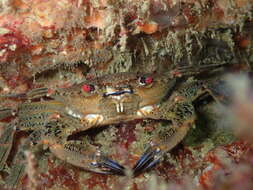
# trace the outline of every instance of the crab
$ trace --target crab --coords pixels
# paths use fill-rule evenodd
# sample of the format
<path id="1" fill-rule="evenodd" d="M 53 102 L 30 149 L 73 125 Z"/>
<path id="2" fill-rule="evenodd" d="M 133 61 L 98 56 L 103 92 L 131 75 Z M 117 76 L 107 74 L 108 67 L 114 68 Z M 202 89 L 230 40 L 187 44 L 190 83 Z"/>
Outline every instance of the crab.
<path id="1" fill-rule="evenodd" d="M 192 79 L 188 77 L 213 68 L 217 69 L 223 65 L 208 65 L 210 66 L 190 67 L 180 67 L 163 74 L 159 73 L 152 74 L 130 73 L 120 73 L 108 75 L 84 81 L 66 88 L 51 89 L 49 88 L 37 88 L 23 94 L 18 94 L 2 95 L 1 98 L 10 98 L 19 99 L 23 102 L 18 105 L 16 109 L 8 108 L 2 108 L 0 111 L 0 120 L 9 117 L 16 117 L 5 128 L 5 130 L 0 139 L 0 170 L 4 170 L 6 162 L 12 146 L 14 134 L 18 130 L 26 131 L 31 133 L 18 152 L 13 162 L 10 173 L 6 180 L 6 184 L 13 186 L 17 185 L 24 173 L 25 163 L 25 150 L 30 150 L 37 146 L 42 144 L 48 147 L 51 152 L 58 158 L 68 163 L 92 172 L 104 174 L 125 175 L 125 167 L 120 164 L 98 149 L 93 145 L 75 140 L 68 140 L 69 136 L 89 129 L 138 119 L 144 119 L 167 120 L 171 122 L 167 135 L 161 135 L 157 134 L 148 144 L 147 148 L 136 163 L 132 169 L 132 175 L 136 176 L 150 169 L 160 162 L 165 153 L 172 149 L 184 138 L 196 119 L 195 109 L 193 103 L 195 99 L 210 91 L 206 86 L 204 81 Z M 183 83 L 179 82 L 184 78 Z"/>

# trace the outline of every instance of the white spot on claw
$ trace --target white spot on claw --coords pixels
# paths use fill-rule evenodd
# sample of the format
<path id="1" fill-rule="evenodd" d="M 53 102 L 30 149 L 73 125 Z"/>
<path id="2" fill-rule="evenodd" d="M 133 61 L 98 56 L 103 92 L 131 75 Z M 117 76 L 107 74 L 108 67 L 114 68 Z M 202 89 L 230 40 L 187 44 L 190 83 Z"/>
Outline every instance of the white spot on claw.
<path id="1" fill-rule="evenodd" d="M 149 114 L 154 110 L 154 106 L 150 105 L 151 106 L 145 106 L 138 110 L 137 113 L 138 116 L 145 116 Z"/>
<path id="2" fill-rule="evenodd" d="M 90 124 L 95 126 L 100 124 L 104 119 L 105 118 L 101 115 L 97 114 L 88 114 L 85 116 L 85 120 L 90 123 Z"/>
<path id="3" fill-rule="evenodd" d="M 79 113 L 73 110 L 68 107 L 67 106 L 66 110 L 68 114 L 76 118 L 81 119 L 82 118 L 82 114 Z"/>

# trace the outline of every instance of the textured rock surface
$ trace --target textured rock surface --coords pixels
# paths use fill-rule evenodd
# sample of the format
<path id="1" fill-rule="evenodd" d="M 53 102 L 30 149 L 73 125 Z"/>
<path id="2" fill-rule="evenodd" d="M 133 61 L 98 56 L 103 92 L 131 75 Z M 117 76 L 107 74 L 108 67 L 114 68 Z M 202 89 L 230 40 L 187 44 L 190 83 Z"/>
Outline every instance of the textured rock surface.
<path id="1" fill-rule="evenodd" d="M 236 71 L 246 70 L 251 71 L 253 49 L 252 32 L 253 23 L 252 16 L 252 0 L 135 0 L 5 0 L 0 2 L 0 94 L 26 92 L 31 88 L 44 86 L 55 87 L 67 86 L 82 79 L 110 73 L 129 71 L 138 71 L 151 72 L 167 70 L 178 65 L 217 63 L 230 61 L 237 63 Z M 236 127 L 223 118 L 227 118 L 217 105 L 201 105 L 199 109 L 200 117 L 195 127 L 185 140 L 168 154 L 166 159 L 152 171 L 133 179 L 127 177 L 105 176 L 89 173 L 64 163 L 45 150 L 38 155 L 27 154 L 28 167 L 27 174 L 18 189 L 67 189 L 71 190 L 86 189 L 131 189 L 135 190 L 150 189 L 210 189 L 253 189 L 253 157 L 251 116 L 253 115 L 252 102 L 248 96 L 241 96 L 235 95 L 233 106 L 224 109 L 229 116 L 235 119 Z M 163 124 L 153 121 L 135 121 L 114 126 L 110 126 L 93 135 L 94 141 L 102 146 L 101 149 L 111 153 L 114 158 L 123 164 L 127 163 L 132 167 L 144 149 L 146 144 L 156 130 L 162 130 Z M 15 107 L 18 102 L 7 100 L 0 103 L 3 107 L 8 106 Z M 243 94 L 249 94 L 250 88 L 240 89 L 241 85 L 232 84 Z M 27 136 L 27 134 L 19 134 L 17 139 Z M 3 121 L 0 125 L 2 130 L 7 121 Z M 241 78 L 243 84 L 248 82 Z M 16 146 L 21 143 L 17 141 Z"/>

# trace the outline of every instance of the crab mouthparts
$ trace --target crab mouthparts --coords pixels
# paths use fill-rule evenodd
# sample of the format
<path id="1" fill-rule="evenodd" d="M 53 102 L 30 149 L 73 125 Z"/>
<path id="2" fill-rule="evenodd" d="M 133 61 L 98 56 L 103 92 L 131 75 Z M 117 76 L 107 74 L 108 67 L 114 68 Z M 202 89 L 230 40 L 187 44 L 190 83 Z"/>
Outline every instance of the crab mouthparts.
<path id="1" fill-rule="evenodd" d="M 157 107 L 157 105 L 147 105 L 149 106 L 145 106 L 136 111 L 132 116 L 131 115 L 127 115 L 134 118 L 142 118 L 146 117 L 154 111 Z M 105 119 L 103 115 L 99 114 L 88 114 L 83 118 L 92 126 L 97 126 L 104 122 Z M 116 104 L 116 110 L 119 114 L 120 113 L 124 112 L 124 109 L 123 104 Z"/>
<path id="2" fill-rule="evenodd" d="M 103 97 L 107 98 L 108 97 L 112 98 L 115 104 L 116 108 L 116 112 L 119 113 L 123 113 L 124 111 L 124 102 L 125 94 L 132 94 L 133 92 L 133 90 L 132 89 L 127 87 L 122 88 L 118 88 L 108 87 L 106 89 L 106 93 L 104 93 Z"/>

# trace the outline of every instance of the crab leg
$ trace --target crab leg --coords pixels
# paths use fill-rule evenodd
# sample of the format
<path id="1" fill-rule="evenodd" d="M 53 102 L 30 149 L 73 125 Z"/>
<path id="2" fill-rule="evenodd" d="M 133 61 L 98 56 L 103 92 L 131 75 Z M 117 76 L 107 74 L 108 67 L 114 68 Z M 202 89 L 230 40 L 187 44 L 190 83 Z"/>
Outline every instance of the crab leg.
<path id="1" fill-rule="evenodd" d="M 194 113 L 194 109 L 192 105 L 188 102 L 178 102 L 178 104 L 171 107 L 171 110 L 168 112 L 173 114 L 167 114 L 166 119 L 170 119 L 172 122 L 172 127 L 168 125 L 168 129 L 162 132 L 162 134 L 157 134 L 157 135 L 150 144 L 148 148 L 137 162 L 133 169 L 134 176 L 138 175 L 155 166 L 160 161 L 164 154 L 170 150 L 178 144 L 185 137 L 187 133 L 194 121 L 195 116 Z"/>
<path id="2" fill-rule="evenodd" d="M 12 188 L 17 187 L 21 179 L 24 175 L 25 174 L 26 162 L 25 152 L 28 150 L 34 150 L 32 149 L 36 147 L 34 146 L 32 146 L 34 141 L 32 140 L 36 139 L 37 141 L 39 137 L 38 135 L 38 131 L 34 131 L 30 136 L 21 146 L 14 160 L 8 176 L 5 181 L 5 185 Z M 31 139 L 32 137 L 33 139 Z"/>
<path id="3" fill-rule="evenodd" d="M 224 67 L 226 65 L 228 65 L 228 63 L 219 63 L 221 64 L 217 64 L 201 65 L 195 66 L 188 65 L 190 66 L 184 66 L 178 67 L 169 72 L 171 73 L 170 74 L 177 76 L 192 76 L 205 72 L 210 71 L 211 68 L 213 73 L 215 71 L 217 71 L 214 69 L 218 69 Z"/>
<path id="4" fill-rule="evenodd" d="M 99 151 L 93 146 L 88 143 L 81 143 L 77 141 L 71 141 L 66 139 L 71 133 L 71 129 L 76 130 L 68 126 L 75 123 L 69 119 L 65 121 L 64 119 L 59 118 L 56 120 L 52 120 L 44 127 L 48 130 L 44 132 L 45 133 L 40 143 L 47 145 L 52 153 L 57 157 L 62 160 L 66 162 L 81 168 L 98 173 L 105 174 L 124 175 L 125 171 L 124 172 L 125 168 L 116 162 L 110 159 L 104 154 Z M 59 128 L 64 127 L 61 129 Z"/>
<path id="5" fill-rule="evenodd" d="M 19 183 L 21 178 L 22 178 L 25 172 L 25 163 L 20 163 L 16 163 L 11 167 L 10 174 L 7 178 L 6 177 L 5 184 L 8 187 L 12 187 L 12 188 L 16 187 Z"/>
<path id="6" fill-rule="evenodd" d="M 52 153 L 58 158 L 68 163 L 78 167 L 86 170 L 91 171 L 102 174 L 124 175 L 124 170 L 125 168 L 116 162 L 110 159 L 97 150 L 95 149 L 90 145 L 79 144 L 77 141 L 68 141 L 64 143 L 54 141 L 56 140 L 54 139 L 50 139 L 49 137 L 44 139 L 42 143 L 47 145 Z"/>
<path id="7" fill-rule="evenodd" d="M 49 94 L 49 90 L 51 89 L 47 88 L 36 88 L 34 89 L 33 89 L 30 91 L 26 93 L 26 97 L 29 99 L 42 98 L 40 97 L 48 96 Z"/>
<path id="8" fill-rule="evenodd" d="M 15 115 L 15 111 L 13 109 L 9 108 L 1 108 L 0 111 L 0 120 L 5 119 L 7 118 Z"/>
<path id="9" fill-rule="evenodd" d="M 135 176 L 140 174 L 156 165 L 161 159 L 163 155 L 177 145 L 186 135 L 188 131 L 194 122 L 195 118 L 195 110 L 192 104 L 193 99 L 195 99 L 199 94 L 198 90 L 199 84 L 194 82 L 189 82 L 188 86 L 184 86 L 181 90 L 179 90 L 172 95 L 168 101 L 168 104 L 164 104 L 159 108 L 159 112 L 156 114 L 162 114 L 158 117 L 162 119 L 168 120 L 172 122 L 172 127 L 168 127 L 160 135 L 159 132 L 150 144 L 148 148 L 137 162 L 133 169 L 133 172 Z M 157 116 L 154 115 L 154 118 L 158 118 Z"/>
<path id="10" fill-rule="evenodd" d="M 12 123 L 11 123 L 5 127 L 5 129 L 0 138 L 0 171 L 4 170 L 5 165 L 9 154 L 12 147 L 14 134 L 15 132 L 15 125 L 13 121 Z"/>
<path id="11" fill-rule="evenodd" d="M 12 98 L 16 99 L 29 100 L 45 97 L 49 97 L 51 94 L 52 96 L 53 90 L 49 88 L 36 88 L 34 89 L 33 89 L 26 93 L 14 94 L 8 94 L 0 95 L 0 98 Z"/>

